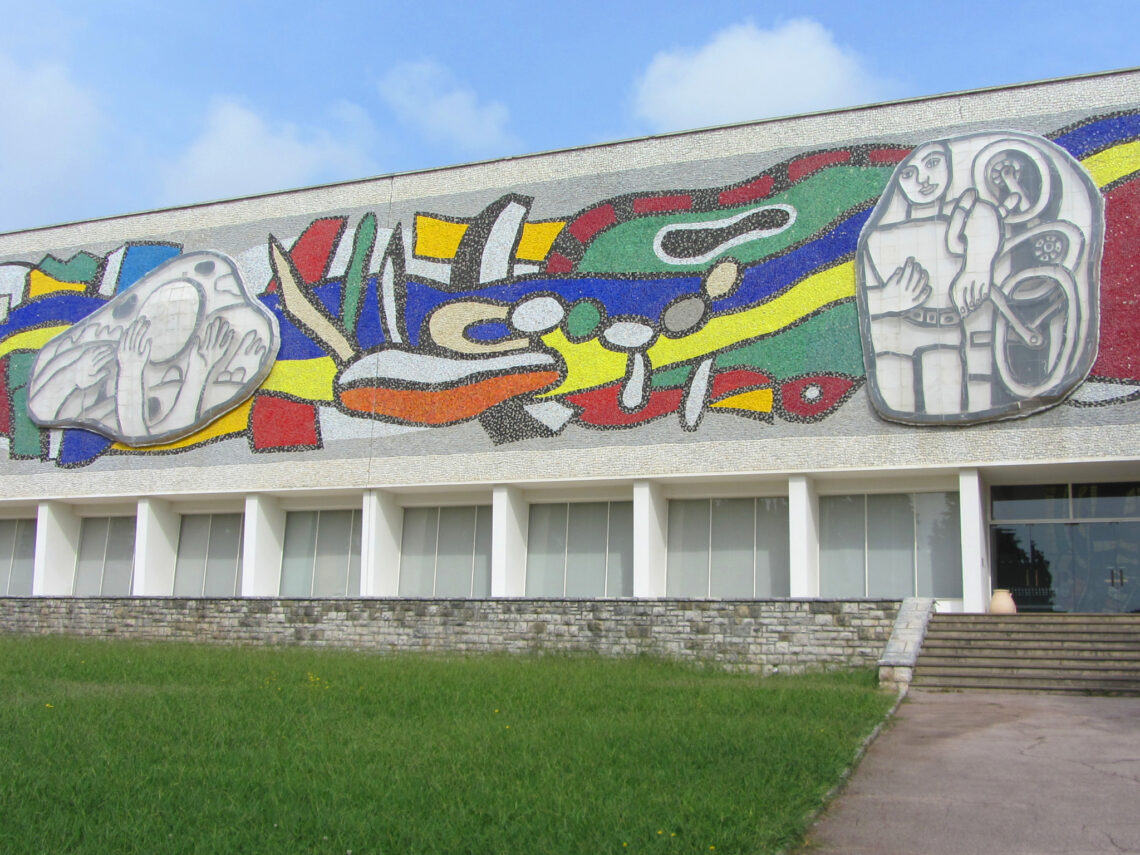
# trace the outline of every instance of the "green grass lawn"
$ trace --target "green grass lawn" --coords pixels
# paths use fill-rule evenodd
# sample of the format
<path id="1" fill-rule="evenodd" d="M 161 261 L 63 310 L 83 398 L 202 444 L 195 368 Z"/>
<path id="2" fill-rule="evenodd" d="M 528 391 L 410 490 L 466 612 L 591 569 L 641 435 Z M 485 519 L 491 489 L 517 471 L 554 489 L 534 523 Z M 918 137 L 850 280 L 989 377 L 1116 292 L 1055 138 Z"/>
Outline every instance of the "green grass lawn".
<path id="1" fill-rule="evenodd" d="M 806 821 L 892 703 L 867 672 L 766 679 L 659 661 L 549 656 L 452 658 L 396 656 L 290 648 L 264 649 L 0 636 L 0 853 L 349 853 L 493 853 L 774 852 L 800 841 Z"/>

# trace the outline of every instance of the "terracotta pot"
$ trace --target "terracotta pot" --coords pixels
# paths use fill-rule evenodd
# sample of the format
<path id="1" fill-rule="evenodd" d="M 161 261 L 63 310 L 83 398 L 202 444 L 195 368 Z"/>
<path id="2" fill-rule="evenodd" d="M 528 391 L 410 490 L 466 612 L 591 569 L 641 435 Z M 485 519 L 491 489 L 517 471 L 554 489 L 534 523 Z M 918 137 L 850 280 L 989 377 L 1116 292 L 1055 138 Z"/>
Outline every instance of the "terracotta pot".
<path id="1" fill-rule="evenodd" d="M 1016 605 L 1008 589 L 994 589 L 989 606 L 989 612 L 992 614 L 1015 614 L 1017 611 Z"/>

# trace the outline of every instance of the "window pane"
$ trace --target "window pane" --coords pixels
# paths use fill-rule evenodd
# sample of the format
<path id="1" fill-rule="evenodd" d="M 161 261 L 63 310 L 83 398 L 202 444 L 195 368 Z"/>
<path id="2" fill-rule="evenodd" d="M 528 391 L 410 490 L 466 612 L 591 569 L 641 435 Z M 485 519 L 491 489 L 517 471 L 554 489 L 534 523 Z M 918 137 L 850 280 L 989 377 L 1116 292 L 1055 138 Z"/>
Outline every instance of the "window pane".
<path id="1" fill-rule="evenodd" d="M 756 499 L 756 597 L 790 597 L 789 506 L 787 497 Z"/>
<path id="2" fill-rule="evenodd" d="M 349 544 L 349 563 L 347 597 L 359 597 L 361 593 L 361 582 L 362 520 L 362 512 L 355 509 L 352 513 L 352 529 Z"/>
<path id="3" fill-rule="evenodd" d="M 608 503 L 571 503 L 568 508 L 568 518 L 567 558 L 565 592 L 567 597 L 600 597 L 605 595 L 607 550 Z"/>
<path id="4" fill-rule="evenodd" d="M 820 520 L 820 594 L 825 597 L 864 597 L 865 496 L 825 496 L 819 498 Z"/>
<path id="5" fill-rule="evenodd" d="M 530 506 L 529 513 L 525 594 L 529 596 L 561 597 L 564 592 L 565 558 L 566 550 L 566 533 L 568 509 L 567 504 L 536 504 Z"/>
<path id="6" fill-rule="evenodd" d="M 12 562 L 16 537 L 17 520 L 0 520 L 0 596 L 7 596 L 9 591 Z"/>
<path id="7" fill-rule="evenodd" d="M 633 597 L 633 509 L 632 502 L 611 502 L 609 514 L 609 538 L 606 595 L 613 597 Z"/>
<path id="8" fill-rule="evenodd" d="M 353 512 L 348 510 L 319 512 L 313 583 L 313 597 L 343 597 L 347 592 L 349 555 L 353 528 Z"/>
<path id="9" fill-rule="evenodd" d="M 1092 484 L 1078 484 L 1073 486 L 1074 494 L 1073 498 L 1074 516 L 1080 518 L 1105 518 L 1140 517 L 1140 482 Z"/>
<path id="10" fill-rule="evenodd" d="M 398 590 L 399 596 L 416 597 L 429 597 L 433 594 L 434 584 L 436 544 L 439 517 L 439 508 L 409 508 L 404 510 L 401 546 L 400 573 Z"/>
<path id="11" fill-rule="evenodd" d="M 134 517 L 117 517 L 109 519 L 106 556 L 101 589 L 102 596 L 130 596 L 132 580 L 136 521 Z"/>
<path id="12" fill-rule="evenodd" d="M 216 514 L 209 517 L 210 522 L 209 545 L 205 565 L 205 576 L 203 594 L 208 597 L 232 597 L 238 595 L 240 575 L 239 570 L 242 558 L 242 534 L 243 518 L 241 514 Z"/>
<path id="13" fill-rule="evenodd" d="M 33 591 L 34 562 L 36 529 L 36 521 L 32 519 L 17 520 L 14 548 L 8 596 L 31 596 Z"/>
<path id="14" fill-rule="evenodd" d="M 100 592 L 107 537 L 108 518 L 85 518 L 81 521 L 79 546 L 77 556 L 76 572 L 73 590 L 74 596 L 98 596 Z"/>
<path id="15" fill-rule="evenodd" d="M 435 596 L 446 597 L 466 597 L 470 595 L 473 566 L 473 559 L 476 530 L 476 507 L 442 507 L 439 512 L 439 542 L 436 574 Z"/>
<path id="16" fill-rule="evenodd" d="M 316 551 L 317 521 L 318 512 L 314 511 L 287 512 L 283 551 L 280 585 L 280 595 L 284 597 L 310 597 L 312 590 L 313 566 Z"/>
<path id="17" fill-rule="evenodd" d="M 755 499 L 713 499 L 711 503 L 711 529 L 710 596 L 719 598 L 752 597 L 754 590 Z"/>
<path id="18" fill-rule="evenodd" d="M 991 515 L 993 520 L 1067 519 L 1069 515 L 1068 502 L 1068 485 L 1062 483 L 1056 485 L 1034 485 L 996 486 L 991 489 L 992 510 Z"/>
<path id="19" fill-rule="evenodd" d="M 667 564 L 667 578 L 666 595 L 673 597 L 708 597 L 710 529 L 709 520 L 710 500 L 671 500 L 668 504 Z"/>
<path id="20" fill-rule="evenodd" d="M 959 598 L 963 596 L 962 578 L 959 497 L 957 493 L 921 493 L 915 495 L 916 523 L 916 551 L 918 582 L 917 595 L 922 597 Z"/>
<path id="21" fill-rule="evenodd" d="M 188 515 L 181 518 L 174 579 L 173 594 L 178 597 L 199 597 L 203 595 L 207 551 L 210 537 L 211 517 L 207 515 Z"/>
<path id="22" fill-rule="evenodd" d="M 491 593 L 491 561 L 492 539 L 492 508 L 488 506 L 478 506 L 476 515 L 477 520 L 475 554 L 473 564 L 473 575 L 472 596 L 482 598 L 489 597 Z"/>
<path id="23" fill-rule="evenodd" d="M 914 562 L 915 519 L 912 498 L 909 494 L 867 496 L 867 519 L 866 526 L 867 548 L 868 595 L 874 597 L 900 598 L 915 595 Z"/>

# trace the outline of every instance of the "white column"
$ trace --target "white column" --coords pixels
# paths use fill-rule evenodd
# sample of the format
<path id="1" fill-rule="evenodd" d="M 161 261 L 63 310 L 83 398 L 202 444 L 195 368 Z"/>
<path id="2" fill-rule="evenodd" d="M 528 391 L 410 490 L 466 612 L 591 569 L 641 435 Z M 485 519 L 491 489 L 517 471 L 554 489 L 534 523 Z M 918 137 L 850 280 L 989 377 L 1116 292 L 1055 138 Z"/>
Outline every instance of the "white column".
<path id="1" fill-rule="evenodd" d="M 668 504 L 660 484 L 648 481 L 636 481 L 633 486 L 633 528 L 634 542 L 633 593 L 635 597 L 665 597 L 666 591 L 667 539 Z"/>
<path id="2" fill-rule="evenodd" d="M 241 591 L 242 597 L 267 596 L 277 596 L 280 588 L 280 573 L 286 516 L 276 500 L 270 497 L 255 494 L 247 496 L 245 503 L 243 561 Z"/>
<path id="3" fill-rule="evenodd" d="M 402 533 L 403 511 L 392 494 L 377 490 L 368 490 L 364 492 L 362 520 L 361 597 L 393 597 L 398 595 L 399 569 Z"/>
<path id="4" fill-rule="evenodd" d="M 959 489 L 963 598 L 963 611 L 968 612 L 986 612 L 991 594 L 991 581 L 988 561 L 985 486 L 978 469 L 965 469 L 959 471 Z"/>
<path id="5" fill-rule="evenodd" d="M 169 596 L 173 594 L 174 576 L 180 530 L 181 516 L 171 508 L 168 502 L 154 498 L 144 497 L 139 500 L 137 510 L 134 573 L 132 594 L 136 596 Z"/>
<path id="6" fill-rule="evenodd" d="M 519 489 L 509 486 L 495 486 L 493 493 L 491 591 L 493 597 L 523 596 L 525 592 L 526 553 L 529 512 L 529 508 Z"/>
<path id="7" fill-rule="evenodd" d="M 813 482 L 808 476 L 794 475 L 789 478 L 789 545 L 790 567 L 790 596 L 803 598 L 820 596 L 819 529 L 819 501 Z"/>
<path id="8" fill-rule="evenodd" d="M 69 595 L 73 592 L 74 577 L 80 534 L 81 520 L 68 505 L 56 502 L 46 502 L 38 505 L 37 514 L 36 543 L 33 570 L 33 596 Z"/>

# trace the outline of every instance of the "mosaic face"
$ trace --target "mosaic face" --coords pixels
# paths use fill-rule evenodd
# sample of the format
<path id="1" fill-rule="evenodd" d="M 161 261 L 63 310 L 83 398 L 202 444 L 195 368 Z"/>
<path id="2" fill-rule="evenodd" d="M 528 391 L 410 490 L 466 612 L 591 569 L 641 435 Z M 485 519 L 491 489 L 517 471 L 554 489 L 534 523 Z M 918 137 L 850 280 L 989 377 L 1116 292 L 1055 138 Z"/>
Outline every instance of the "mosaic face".
<path id="1" fill-rule="evenodd" d="M 872 403 L 883 418 L 915 424 L 963 424 L 1027 415 L 1059 403 L 1085 379 L 1097 355 L 1100 268 L 1103 239 L 1103 201 L 1089 174 L 1066 151 L 1042 138 L 1011 132 L 989 132 L 923 144 L 898 166 L 860 237 L 856 270 L 863 346 Z"/>

